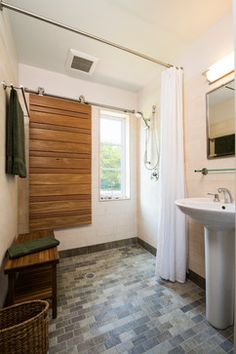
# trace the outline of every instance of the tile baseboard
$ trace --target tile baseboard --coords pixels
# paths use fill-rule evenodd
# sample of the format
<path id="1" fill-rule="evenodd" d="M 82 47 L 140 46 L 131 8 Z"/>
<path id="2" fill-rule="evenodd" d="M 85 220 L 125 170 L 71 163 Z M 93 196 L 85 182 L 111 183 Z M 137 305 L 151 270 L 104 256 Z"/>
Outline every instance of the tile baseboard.
<path id="1" fill-rule="evenodd" d="M 133 237 L 133 238 L 124 239 L 105 243 L 93 245 L 77 248 L 59 251 L 60 258 L 62 258 L 80 255 L 92 253 L 106 250 L 125 246 L 135 244 L 137 244 L 137 237 Z"/>
<path id="2" fill-rule="evenodd" d="M 145 241 L 139 238 L 137 238 L 137 243 L 139 244 L 150 253 L 155 256 L 156 256 L 156 248 L 152 246 Z"/>
<path id="3" fill-rule="evenodd" d="M 196 273 L 189 269 L 187 273 L 187 279 L 189 279 L 201 288 L 205 290 L 205 279 Z M 137 242 L 145 249 L 153 255 L 156 256 L 156 248 L 152 246 L 143 240 L 139 238 L 137 238 Z"/>
<path id="4" fill-rule="evenodd" d="M 189 269 L 187 274 L 187 278 L 189 279 L 196 284 L 201 288 L 205 290 L 206 287 L 205 284 L 206 283 L 204 278 L 199 275 L 190 269 Z"/>

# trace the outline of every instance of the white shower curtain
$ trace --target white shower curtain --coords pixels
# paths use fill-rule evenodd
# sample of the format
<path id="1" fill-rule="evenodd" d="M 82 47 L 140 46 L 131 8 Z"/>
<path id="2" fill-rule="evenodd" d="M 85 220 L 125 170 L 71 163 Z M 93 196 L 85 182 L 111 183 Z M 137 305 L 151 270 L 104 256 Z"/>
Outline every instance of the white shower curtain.
<path id="1" fill-rule="evenodd" d="M 161 198 L 159 226 L 157 240 L 157 273 L 162 279 L 173 281 L 184 282 L 186 275 L 186 241 L 185 218 L 184 214 L 180 212 L 175 204 L 176 199 L 184 198 L 184 159 L 183 136 L 183 70 L 172 67 L 163 71 L 161 81 L 161 93 L 160 116 L 161 123 L 160 154 L 160 188 Z"/>

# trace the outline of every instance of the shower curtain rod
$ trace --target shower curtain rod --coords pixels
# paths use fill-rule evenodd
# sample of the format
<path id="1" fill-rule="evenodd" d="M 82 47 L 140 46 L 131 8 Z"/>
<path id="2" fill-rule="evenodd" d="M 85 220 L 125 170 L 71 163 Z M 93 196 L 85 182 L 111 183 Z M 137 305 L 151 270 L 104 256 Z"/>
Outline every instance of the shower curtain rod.
<path id="1" fill-rule="evenodd" d="M 68 100 L 73 102 L 85 104 L 89 105 L 103 108 L 107 109 L 116 110 L 121 112 L 134 114 L 136 110 L 132 109 L 128 109 L 105 104 L 92 102 L 86 101 L 84 96 L 82 94 L 78 99 L 70 98 L 65 96 L 61 96 L 47 93 L 46 94 L 44 90 L 41 86 L 40 88 L 39 86 L 38 91 L 26 88 L 24 88 L 24 92 L 26 93 L 30 93 L 39 95 L 49 97 L 55 98 Z"/>
<path id="2" fill-rule="evenodd" d="M 22 94 L 24 102 L 25 107 L 27 112 L 28 118 L 29 116 L 29 111 L 25 95 L 25 91 L 23 86 L 15 86 L 12 84 L 9 85 L 7 84 L 3 81 L 1 83 L 5 91 L 8 88 L 13 88 L 17 90 L 20 90 Z"/>
<path id="3" fill-rule="evenodd" d="M 0 0 L 0 10 L 3 10 L 3 8 L 6 8 L 12 11 L 25 15 L 44 22 L 58 27 L 69 31 L 80 35 L 94 40 L 105 44 L 123 51 L 129 53 L 146 60 L 165 67 L 169 68 L 174 66 L 174 65 L 167 63 L 134 50 L 118 44 L 116 43 L 97 36 L 74 27 L 68 26 L 62 23 L 46 17 L 38 15 L 34 13 L 6 3 L 4 1 Z"/>

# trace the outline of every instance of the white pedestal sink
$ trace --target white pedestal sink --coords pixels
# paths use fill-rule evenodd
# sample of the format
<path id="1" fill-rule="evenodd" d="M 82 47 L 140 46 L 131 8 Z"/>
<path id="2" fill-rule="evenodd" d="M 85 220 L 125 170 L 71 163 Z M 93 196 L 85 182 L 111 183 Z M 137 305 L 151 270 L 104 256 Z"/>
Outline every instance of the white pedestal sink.
<path id="1" fill-rule="evenodd" d="M 204 225 L 205 235 L 205 258 L 206 292 L 206 316 L 208 321 L 215 327 L 219 329 L 224 329 L 233 324 L 234 302 L 234 271 L 235 265 L 234 261 L 235 257 L 235 205 L 232 203 L 227 204 L 220 202 L 215 202 L 208 198 L 186 198 L 175 202 L 182 212 L 189 216 L 198 222 Z"/>

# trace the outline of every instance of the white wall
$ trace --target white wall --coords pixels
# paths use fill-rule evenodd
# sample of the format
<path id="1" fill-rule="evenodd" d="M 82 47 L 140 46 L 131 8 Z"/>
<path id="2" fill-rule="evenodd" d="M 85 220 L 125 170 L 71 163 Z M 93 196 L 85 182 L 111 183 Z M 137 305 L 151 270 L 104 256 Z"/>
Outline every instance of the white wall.
<path id="1" fill-rule="evenodd" d="M 234 0 L 233 3 L 233 9 L 234 27 L 234 50 L 236 53 L 236 0 Z M 236 271 L 235 273 L 235 304 L 236 302 Z M 236 338 L 236 326 L 234 326 L 234 338 Z M 236 94 L 234 90 L 235 108 L 236 106 Z M 236 318 L 236 307 L 235 305 L 234 314 L 234 318 Z M 235 66 L 236 68 L 236 55 L 234 59 Z M 235 113 L 235 127 L 236 125 L 236 111 Z M 235 244 L 235 254 L 236 252 L 236 242 Z M 235 267 L 236 265 L 236 258 L 235 260 Z M 235 234 L 236 236 L 236 232 L 235 230 Z"/>
<path id="2" fill-rule="evenodd" d="M 234 193 L 235 188 L 234 183 L 234 174 L 212 174 L 204 177 L 200 174 L 193 173 L 194 169 L 205 167 L 212 168 L 234 167 L 235 162 L 235 158 L 226 158 L 211 160 L 207 160 L 206 153 L 206 118 L 205 93 L 223 82 L 220 82 L 210 87 L 202 74 L 209 66 L 229 53 L 233 50 L 233 40 L 232 13 L 223 18 L 213 27 L 189 47 L 186 53 L 175 62 L 184 67 L 185 91 L 184 104 L 185 102 L 185 121 L 184 125 L 185 135 L 185 154 L 186 174 L 187 196 L 205 196 L 208 191 L 213 192 L 220 186 L 228 187 Z M 140 195 L 138 221 L 139 219 L 138 232 L 139 236 L 151 245 L 156 246 L 156 237 L 159 211 L 158 200 L 159 196 L 158 183 L 150 181 L 149 175 L 144 170 L 142 163 L 140 163 Z M 189 268 L 204 277 L 204 256 L 203 227 L 193 222 L 189 222 Z M 140 92 L 139 96 L 140 100 L 139 109 L 146 111 L 151 108 L 151 105 L 156 102 L 159 107 L 160 78 L 157 77 L 150 85 Z M 228 81 L 233 78 L 230 77 L 226 79 Z"/>
<path id="3" fill-rule="evenodd" d="M 206 196 L 207 192 L 216 192 L 218 187 L 224 187 L 229 188 L 234 196 L 235 192 L 235 177 L 234 173 L 230 173 L 210 174 L 204 177 L 200 174 L 194 173 L 194 169 L 201 169 L 202 167 L 213 168 L 235 168 L 235 158 L 230 157 L 211 160 L 207 160 L 206 149 L 206 114 L 205 97 L 206 93 L 220 85 L 233 79 L 233 74 L 227 77 L 210 86 L 202 74 L 209 66 L 233 51 L 233 19 L 231 13 L 220 21 L 201 38 L 192 45 L 184 57 L 180 59 L 185 71 L 185 159 L 187 196 Z M 205 276 L 204 261 L 204 244 L 203 227 L 189 219 L 189 268 L 204 277 Z"/>
<path id="4" fill-rule="evenodd" d="M 17 177 L 10 177 L 5 174 L 5 133 L 6 111 L 6 93 L 1 85 L 0 90 L 0 202 L 0 265 L 1 267 L 6 250 L 11 244 L 14 238 L 17 234 Z M 10 83 L 17 83 L 17 58 L 6 12 L 0 12 L 0 79 Z M 0 308 L 2 305 L 5 297 L 7 286 L 6 281 L 6 277 L 4 277 L 2 271 L 0 271 Z"/>
<path id="5" fill-rule="evenodd" d="M 144 157 L 145 131 L 143 122 L 141 120 L 139 123 L 139 190 L 138 217 L 138 233 L 139 237 L 154 247 L 156 247 L 159 208 L 159 182 L 150 179 L 151 173 L 144 166 Z M 139 109 L 143 112 L 145 117 L 150 117 L 153 105 L 156 104 L 156 119 L 157 135 L 160 122 L 160 78 L 158 75 L 155 80 L 149 85 L 139 92 Z"/>
<path id="6" fill-rule="evenodd" d="M 136 126 L 137 122 L 135 118 L 130 118 L 131 128 L 131 196 L 130 200 L 118 201 L 99 201 L 98 177 L 99 165 L 98 151 L 99 143 L 98 137 L 99 118 L 99 109 L 93 106 L 92 115 L 92 220 L 92 225 L 71 228 L 55 231 L 56 237 L 61 241 L 60 248 L 62 250 L 113 241 L 137 236 L 137 214 L 136 207 L 137 203 L 136 160 L 136 134 L 137 130 Z M 133 109 L 137 107 L 137 95 L 128 91 L 123 90 L 104 85 L 97 84 L 73 78 L 60 74 L 20 64 L 19 69 L 19 82 L 26 87 L 32 88 L 37 90 L 38 86 L 44 87 L 45 91 L 53 94 L 76 98 L 83 94 L 88 101 L 96 102 L 111 105 Z M 24 211 L 21 216 L 21 231 L 25 231 L 27 227 L 27 208 L 23 207 Z M 26 200 L 23 196 L 26 191 L 25 188 L 22 198 L 20 206 L 25 205 Z"/>

